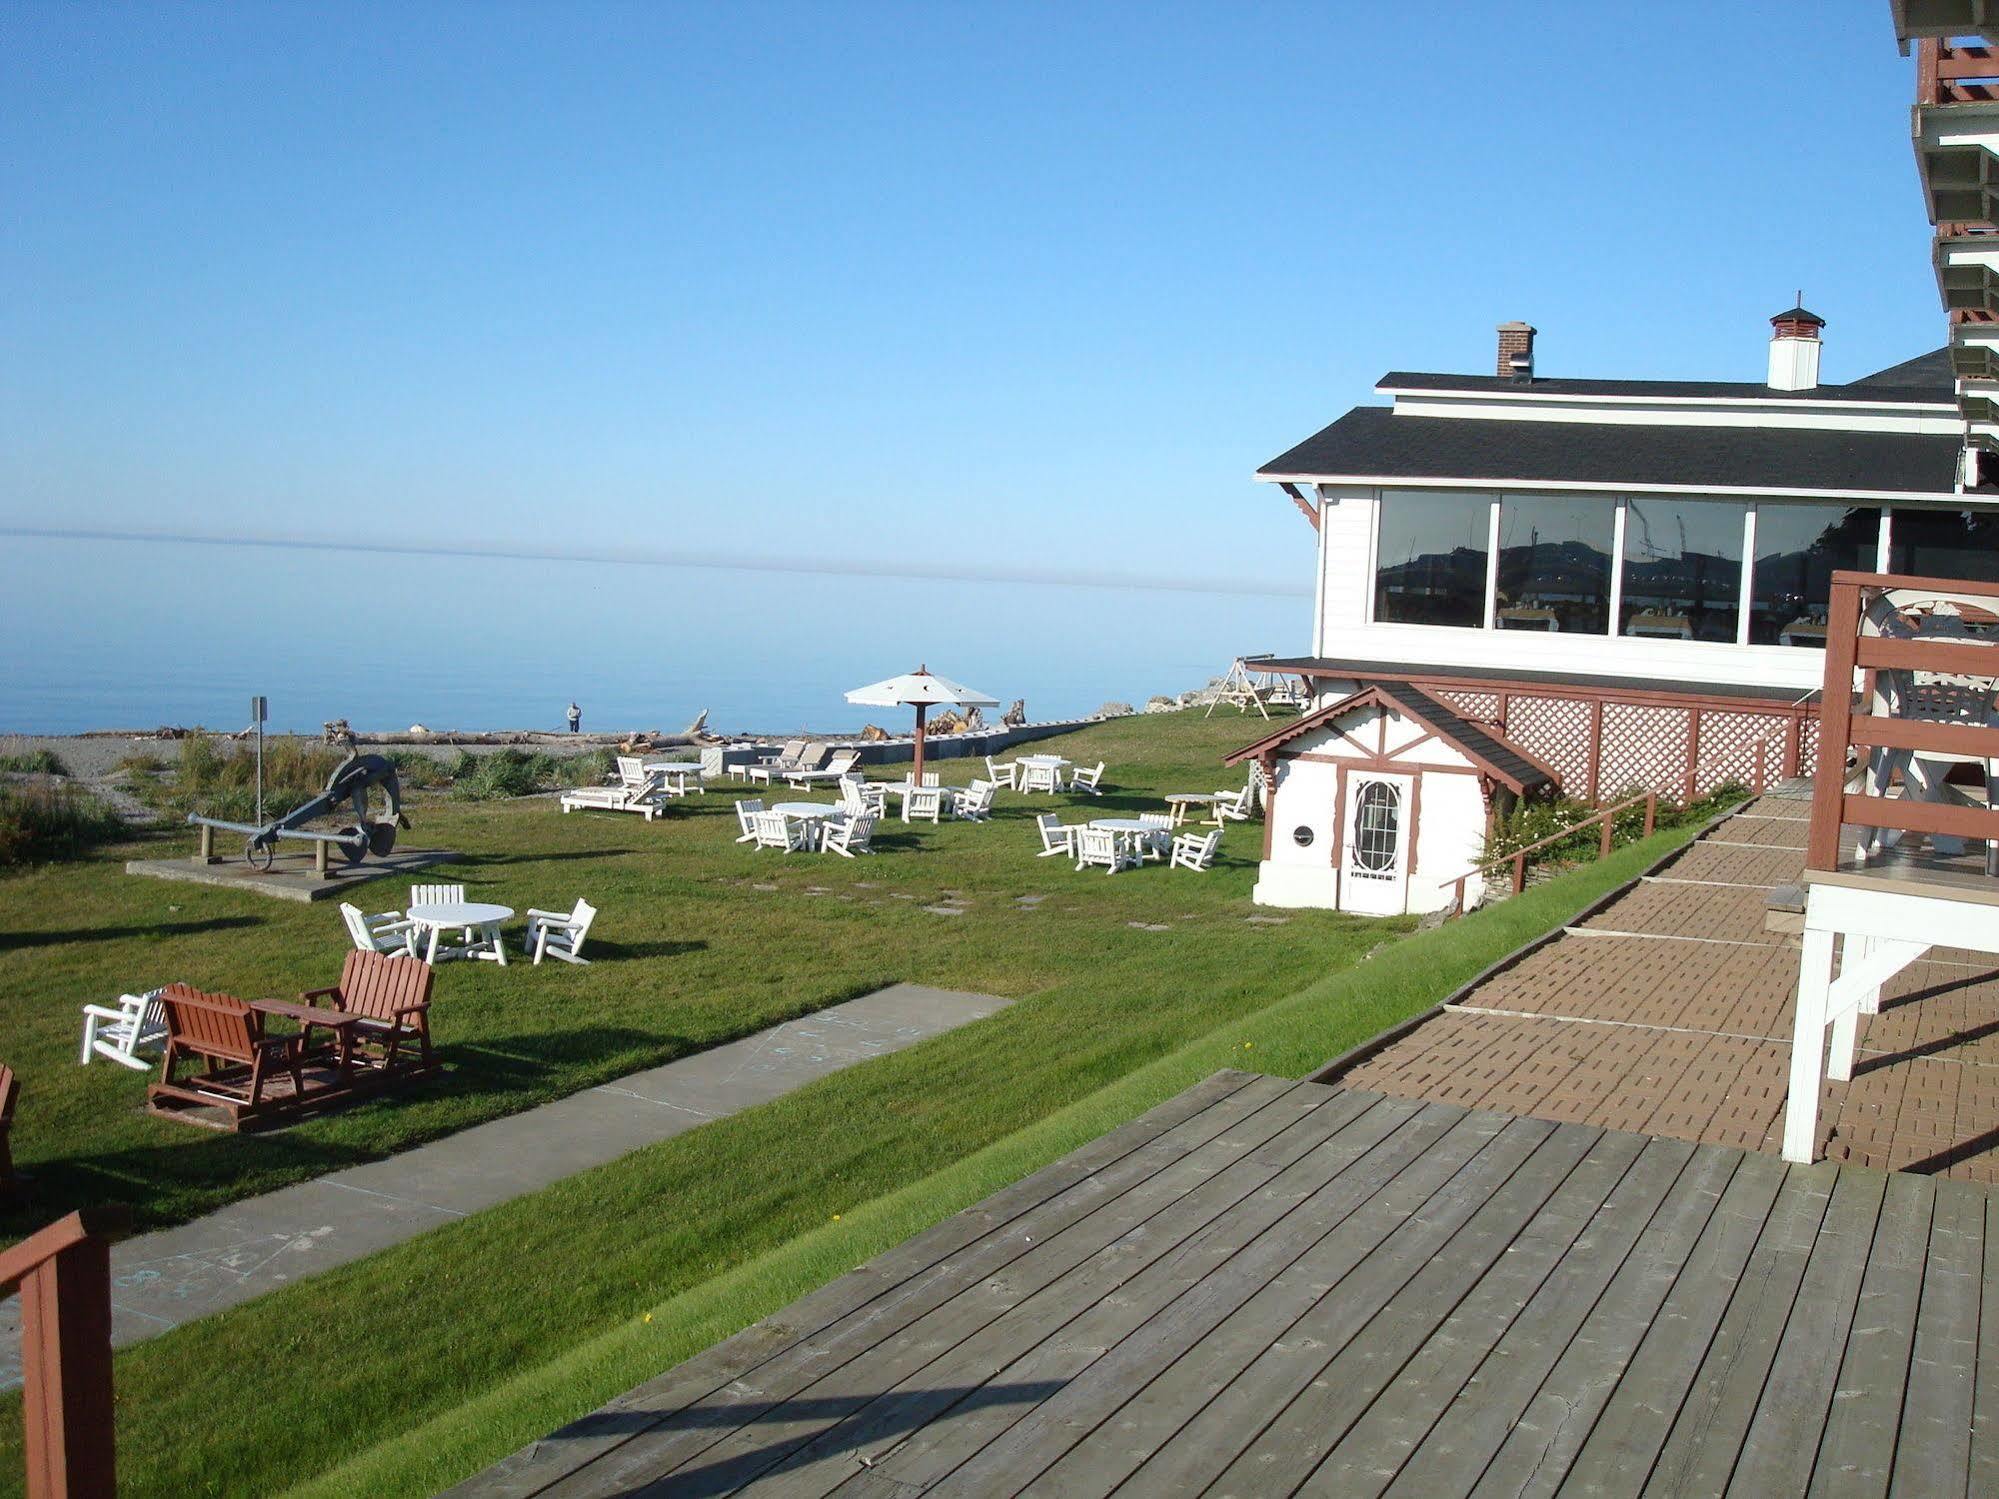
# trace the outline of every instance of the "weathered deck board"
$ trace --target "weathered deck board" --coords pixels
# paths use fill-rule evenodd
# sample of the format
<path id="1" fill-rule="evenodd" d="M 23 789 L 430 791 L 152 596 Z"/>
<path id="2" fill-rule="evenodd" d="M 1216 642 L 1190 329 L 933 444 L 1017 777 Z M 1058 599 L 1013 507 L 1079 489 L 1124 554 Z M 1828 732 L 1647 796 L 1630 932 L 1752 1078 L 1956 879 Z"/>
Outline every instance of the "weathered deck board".
<path id="1" fill-rule="evenodd" d="M 1999 1249 L 1988 1230 L 1989 1188 L 1831 1163 L 1802 1167 L 1722 1148 L 1231 1073 L 933 1229 L 462 1487 L 463 1494 L 845 1495 L 1151 1493 L 1401 1495 L 1978 1493 L 1999 1452 Z"/>

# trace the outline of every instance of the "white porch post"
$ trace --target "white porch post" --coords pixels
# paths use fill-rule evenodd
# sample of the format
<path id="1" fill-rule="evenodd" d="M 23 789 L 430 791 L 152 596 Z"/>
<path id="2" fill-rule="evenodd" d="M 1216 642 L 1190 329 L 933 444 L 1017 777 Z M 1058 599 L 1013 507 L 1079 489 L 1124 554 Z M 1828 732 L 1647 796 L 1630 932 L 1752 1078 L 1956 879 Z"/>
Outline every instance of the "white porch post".
<path id="1" fill-rule="evenodd" d="M 1819 1100 L 1823 1074 L 1827 1001 L 1832 979 L 1834 934 L 1829 930 L 1808 928 L 1804 932 L 1782 1150 L 1784 1160 L 1804 1164 L 1813 1161 Z"/>

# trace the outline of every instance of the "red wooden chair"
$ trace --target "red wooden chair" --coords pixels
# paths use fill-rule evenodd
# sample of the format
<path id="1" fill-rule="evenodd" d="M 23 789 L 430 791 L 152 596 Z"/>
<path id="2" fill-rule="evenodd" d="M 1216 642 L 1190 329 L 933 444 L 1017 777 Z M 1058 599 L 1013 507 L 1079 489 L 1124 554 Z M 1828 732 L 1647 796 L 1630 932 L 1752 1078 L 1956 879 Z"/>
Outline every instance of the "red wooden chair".
<path id="1" fill-rule="evenodd" d="M 20 1182 L 13 1166 L 10 1141 L 11 1129 L 20 1089 L 19 1078 L 7 1064 L 0 1064 L 0 1201 L 4 1201 L 18 1189 Z"/>
<path id="2" fill-rule="evenodd" d="M 290 1075 L 294 1091 L 290 1102 L 304 1098 L 306 1090 L 301 1070 L 304 1037 L 297 1035 L 265 1035 L 264 1016 L 233 995 L 204 993 L 182 983 L 170 984 L 160 996 L 166 1017 L 168 1036 L 160 1080 L 149 1088 L 149 1105 L 159 1112 L 162 1099 L 222 1108 L 233 1124 L 267 1111 L 273 1102 L 265 1097 L 265 1087 L 275 1070 Z M 206 1070 L 186 1080 L 175 1078 L 176 1066 L 187 1059 L 206 1062 Z"/>
<path id="3" fill-rule="evenodd" d="M 338 984 L 299 995 L 301 1004 L 316 1005 L 324 999 L 335 1009 L 363 1016 L 360 1040 L 375 1049 L 369 1060 L 385 1072 L 402 1065 L 412 1072 L 426 1072 L 435 1067 L 428 1024 L 433 968 L 415 957 L 352 950 L 347 952 Z M 414 1043 L 418 1055 L 412 1060 L 401 1050 L 406 1041 Z"/>

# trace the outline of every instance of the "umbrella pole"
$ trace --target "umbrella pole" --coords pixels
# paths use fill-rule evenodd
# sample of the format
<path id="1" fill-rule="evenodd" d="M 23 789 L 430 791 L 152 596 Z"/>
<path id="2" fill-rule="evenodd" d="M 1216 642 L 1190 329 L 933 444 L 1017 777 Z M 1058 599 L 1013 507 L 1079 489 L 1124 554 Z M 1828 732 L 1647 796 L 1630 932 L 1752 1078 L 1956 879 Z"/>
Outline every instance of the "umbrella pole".
<path id="1" fill-rule="evenodd" d="M 927 705 L 922 703 L 915 704 L 916 720 L 914 740 L 914 761 L 912 775 L 912 784 L 920 787 L 923 783 L 925 752 L 925 729 Z"/>

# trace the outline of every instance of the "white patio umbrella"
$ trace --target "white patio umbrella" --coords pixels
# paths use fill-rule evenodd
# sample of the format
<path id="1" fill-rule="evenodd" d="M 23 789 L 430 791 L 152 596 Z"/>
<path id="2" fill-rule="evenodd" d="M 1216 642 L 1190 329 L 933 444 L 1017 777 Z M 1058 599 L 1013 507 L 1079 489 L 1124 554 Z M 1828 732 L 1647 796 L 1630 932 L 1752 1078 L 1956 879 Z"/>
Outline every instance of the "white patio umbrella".
<path id="1" fill-rule="evenodd" d="M 920 785 L 924 769 L 926 711 L 934 705 L 997 707 L 997 699 L 977 692 L 951 680 L 929 673 L 925 665 L 915 671 L 847 692 L 844 697 L 849 703 L 871 706 L 911 706 L 915 707 L 914 766 L 911 777 Z"/>

